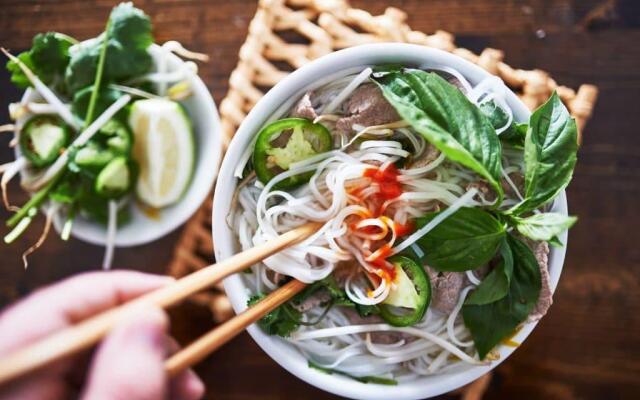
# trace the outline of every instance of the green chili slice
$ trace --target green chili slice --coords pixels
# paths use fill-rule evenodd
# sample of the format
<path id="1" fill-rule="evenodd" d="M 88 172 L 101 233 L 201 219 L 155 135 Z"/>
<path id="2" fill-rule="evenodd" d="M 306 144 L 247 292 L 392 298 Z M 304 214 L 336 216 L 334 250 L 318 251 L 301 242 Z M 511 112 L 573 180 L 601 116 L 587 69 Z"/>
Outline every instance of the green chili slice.
<path id="1" fill-rule="evenodd" d="M 259 180 L 265 184 L 277 175 L 288 170 L 291 164 L 304 160 L 318 154 L 332 150 L 332 140 L 330 132 L 323 126 L 302 118 L 286 118 L 274 122 L 268 125 L 260 131 L 254 148 L 253 159 L 254 169 Z M 307 182 L 313 176 L 313 171 L 293 176 L 277 183 L 273 188 L 280 189 L 292 188 Z"/>
<path id="2" fill-rule="evenodd" d="M 68 143 L 70 136 L 70 129 L 59 117 L 51 115 L 40 115 L 32 118 L 27 121 L 20 133 L 19 143 L 22 154 L 37 168 L 44 167 L 53 163 L 57 158 Z"/>
<path id="3" fill-rule="evenodd" d="M 394 256 L 388 260 L 395 266 L 401 268 L 414 285 L 419 297 L 415 308 L 394 307 L 384 303 L 379 305 L 380 315 L 385 321 L 391 325 L 400 327 L 411 326 L 422 320 L 431 299 L 431 287 L 429 278 L 424 268 L 418 264 L 413 259 L 403 256 Z"/>
<path id="4" fill-rule="evenodd" d="M 131 172 L 126 158 L 122 157 L 117 157 L 111 161 L 101 170 L 96 179 L 95 184 L 95 190 L 98 195 L 107 198 L 116 198 L 122 195 L 128 191 L 131 185 Z"/>

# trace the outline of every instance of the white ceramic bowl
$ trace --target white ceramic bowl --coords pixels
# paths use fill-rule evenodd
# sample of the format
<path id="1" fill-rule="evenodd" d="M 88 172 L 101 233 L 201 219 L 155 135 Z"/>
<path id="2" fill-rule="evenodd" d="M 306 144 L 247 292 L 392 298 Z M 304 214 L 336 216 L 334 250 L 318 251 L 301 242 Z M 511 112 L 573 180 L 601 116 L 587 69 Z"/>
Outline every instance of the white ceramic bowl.
<path id="1" fill-rule="evenodd" d="M 169 233 L 184 223 L 195 212 L 208 196 L 215 181 L 222 153 L 222 146 L 220 122 L 216 106 L 205 84 L 197 75 L 193 74 L 189 79 L 193 94 L 181 102 L 185 107 L 192 121 L 195 136 L 196 148 L 195 168 L 189 187 L 180 200 L 175 204 L 160 210 L 158 215 L 148 216 L 134 203 L 131 208 L 131 221 L 118 227 L 116 236 L 115 245 L 119 247 L 128 247 L 148 243 Z M 72 235 L 79 239 L 93 244 L 104 245 L 106 240 L 106 226 L 79 216 L 74 222 L 72 228 Z M 170 53 L 168 65 L 169 71 L 178 68 L 184 61 Z M 39 94 L 33 90 L 27 90 L 22 100 L 32 101 L 41 99 Z M 153 44 L 149 49 L 155 61 L 162 52 L 160 46 Z M 54 225 L 59 232 L 63 222 L 60 218 L 55 218 Z"/>
<path id="2" fill-rule="evenodd" d="M 306 91 L 323 85 L 348 71 L 359 71 L 368 66 L 392 63 L 421 68 L 448 66 L 460 71 L 473 85 L 491 75 L 483 69 L 461 58 L 446 52 L 415 45 L 401 44 L 372 44 L 342 50 L 321 58 L 299 69 L 281 81 L 262 98 L 245 119 L 230 144 L 221 168 L 214 197 L 213 211 L 215 252 L 217 261 L 224 260 L 237 252 L 239 247 L 233 233 L 224 221 L 229 211 L 231 198 L 237 183 L 233 173 L 242 153 L 263 125 L 283 112 Z M 328 375 L 308 367 L 306 358 L 294 347 L 278 337 L 265 335 L 255 324 L 247 329 L 261 348 L 283 367 L 301 379 L 321 389 L 343 396 L 355 398 L 388 400 L 415 399 L 437 396 L 463 386 L 488 372 L 509 356 L 516 349 L 505 346 L 499 347 L 500 359 L 487 366 L 467 366 L 460 371 L 422 378 L 392 386 L 365 384 L 337 375 Z M 245 310 L 249 292 L 238 275 L 226 279 L 224 283 L 226 292 L 236 312 Z M 562 270 L 566 246 L 562 248 L 552 247 L 549 264 L 552 290 L 556 288 Z M 530 113 L 514 93 L 508 92 L 507 102 L 514 111 L 515 119 L 519 121 L 527 121 Z M 553 211 L 567 215 L 566 197 L 564 191 L 554 203 Z M 535 327 L 537 323 L 529 323 L 513 339 L 521 344 Z M 567 236 L 564 232 L 560 240 L 566 244 Z"/>

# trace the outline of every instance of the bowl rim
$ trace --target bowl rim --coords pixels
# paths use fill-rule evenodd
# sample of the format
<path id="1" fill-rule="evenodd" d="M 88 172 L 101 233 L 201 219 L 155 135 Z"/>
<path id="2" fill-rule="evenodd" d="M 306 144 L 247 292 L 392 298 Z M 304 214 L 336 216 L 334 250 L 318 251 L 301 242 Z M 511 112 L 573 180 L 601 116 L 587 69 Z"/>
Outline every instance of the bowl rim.
<path id="1" fill-rule="evenodd" d="M 121 248 L 139 246 L 159 239 L 174 231 L 186 222 L 200 207 L 210 194 L 217 177 L 223 154 L 223 147 L 221 123 L 217 107 L 207 87 L 198 74 L 194 73 L 189 76 L 193 99 L 197 98 L 204 111 L 197 113 L 186 107 L 193 126 L 197 121 L 201 121 L 203 132 L 199 135 L 194 126 L 193 133 L 195 140 L 194 151 L 195 155 L 193 171 L 189 185 L 178 202 L 166 208 L 172 209 L 170 222 L 157 223 L 150 222 L 150 229 L 145 229 L 145 234 L 141 235 L 136 232 L 125 236 L 116 234 L 114 245 Z M 72 227 L 71 234 L 74 238 L 92 244 L 102 246 L 106 244 L 106 227 L 97 226 L 96 222 L 83 219 L 75 222 Z M 180 66 L 187 62 L 169 51 L 168 58 L 168 65 Z M 30 87 L 22 94 L 21 101 L 30 100 L 40 97 L 38 93 Z M 154 61 L 162 50 L 162 46 L 152 42 L 148 50 Z M 58 215 L 53 221 L 55 230 L 59 233 L 62 227 L 63 221 Z M 202 152 L 200 147 L 207 144 L 208 151 Z M 16 158 L 20 155 L 18 145 L 15 149 Z M 80 42 L 80 44 L 96 39 L 92 38 Z M 206 142 L 202 139 L 209 136 Z M 198 177 L 198 185 L 195 184 Z"/>
<path id="2" fill-rule="evenodd" d="M 225 221 L 230 207 L 230 198 L 237 184 L 234 171 L 244 150 L 260 127 L 287 105 L 298 99 L 303 92 L 336 71 L 340 72 L 349 68 L 400 62 L 405 65 L 424 66 L 446 66 L 453 67 L 474 83 L 492 75 L 480 67 L 456 55 L 440 50 L 417 45 L 397 43 L 383 43 L 361 45 L 338 51 L 322 57 L 294 71 L 271 89 L 254 107 L 243 121 L 230 143 L 221 167 L 214 195 L 212 221 Z M 400 383 L 396 386 L 385 386 L 361 383 L 341 376 L 329 375 L 308 367 L 306 360 L 298 350 L 281 338 L 267 336 L 254 323 L 247 330 L 259 346 L 274 360 L 288 371 L 304 381 L 323 390 L 342 396 L 353 398 L 380 399 L 415 399 L 436 396 L 456 389 L 469 383 L 490 371 L 506 359 L 516 348 L 503 345 L 499 347 L 500 359 L 486 366 L 469 366 L 460 371 Z M 235 237 L 226 223 L 212 224 L 216 260 L 221 261 L 235 253 Z M 225 278 L 224 287 L 236 313 L 245 310 L 248 292 L 238 274 Z M 565 246 L 561 248 L 552 247 L 549 258 L 550 287 L 554 293 L 562 271 L 567 245 L 567 231 L 559 237 Z M 518 120 L 528 119 L 530 112 L 522 102 L 512 91 L 507 90 L 507 101 Z M 539 321 L 527 323 L 512 339 L 521 344 L 536 326 Z M 567 215 L 566 193 L 562 191 L 553 204 L 552 210 Z"/>

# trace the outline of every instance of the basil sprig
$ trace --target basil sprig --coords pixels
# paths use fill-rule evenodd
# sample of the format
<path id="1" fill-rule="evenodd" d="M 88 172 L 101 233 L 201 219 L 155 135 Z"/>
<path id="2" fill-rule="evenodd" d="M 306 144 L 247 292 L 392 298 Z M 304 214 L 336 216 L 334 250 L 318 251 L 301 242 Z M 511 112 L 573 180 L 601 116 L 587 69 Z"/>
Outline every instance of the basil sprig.
<path id="1" fill-rule="evenodd" d="M 532 239 L 558 243 L 558 235 L 576 222 L 575 218 L 553 213 L 530 214 L 554 199 L 569 183 L 576 163 L 577 143 L 577 130 L 575 122 L 556 94 L 532 114 L 528 123 L 514 123 L 498 137 L 495 130 L 508 122 L 507 114 L 494 102 L 485 103 L 479 107 L 473 104 L 456 88 L 435 74 L 422 71 L 387 68 L 373 78 L 400 116 L 450 159 L 476 172 L 489 182 L 499 196 L 494 208 L 499 206 L 503 197 L 503 190 L 500 184 L 502 143 L 524 149 L 525 173 L 524 199 L 506 212 L 490 211 L 474 208 L 462 208 L 447 218 L 416 242 L 423 252 L 425 262 L 437 271 L 466 271 L 485 265 L 499 254 L 498 263 L 466 300 L 462 312 L 465 324 L 470 330 L 480 358 L 484 358 L 493 347 L 514 332 L 518 325 L 525 321 L 537 302 L 541 288 L 541 273 L 537 260 L 527 245 L 505 230 L 508 225 L 516 229 L 519 234 Z M 433 213 L 417 220 L 417 226 L 422 227 L 438 215 Z"/>
<path id="2" fill-rule="evenodd" d="M 532 114 L 529 123 L 529 127 L 526 134 L 524 150 L 525 172 L 525 187 L 524 200 L 509 210 L 511 215 L 519 215 L 536 209 L 544 205 L 556 197 L 570 182 L 577 159 L 577 129 L 575 121 L 561 101 L 558 95 L 554 92 L 550 99 Z"/>
<path id="3" fill-rule="evenodd" d="M 491 123 L 478 107 L 469 101 L 461 91 L 436 74 L 418 70 L 392 71 L 374 76 L 374 80 L 382 91 L 384 96 L 393 106 L 401 117 L 451 160 L 467 167 L 484 177 L 498 194 L 497 206 L 501 203 L 504 193 L 499 181 L 501 174 L 501 143 Z"/>
<path id="4" fill-rule="evenodd" d="M 463 321 L 472 334 L 475 346 L 481 359 L 485 358 L 488 353 L 499 343 L 514 332 L 518 325 L 525 321 L 537 302 L 541 287 L 541 275 L 537 260 L 528 246 L 509 233 L 506 238 L 507 250 L 511 255 L 509 261 L 503 258 L 504 264 L 513 263 L 508 292 L 499 300 L 483 304 L 479 304 L 470 297 L 469 303 L 465 304 L 462 309 Z"/>

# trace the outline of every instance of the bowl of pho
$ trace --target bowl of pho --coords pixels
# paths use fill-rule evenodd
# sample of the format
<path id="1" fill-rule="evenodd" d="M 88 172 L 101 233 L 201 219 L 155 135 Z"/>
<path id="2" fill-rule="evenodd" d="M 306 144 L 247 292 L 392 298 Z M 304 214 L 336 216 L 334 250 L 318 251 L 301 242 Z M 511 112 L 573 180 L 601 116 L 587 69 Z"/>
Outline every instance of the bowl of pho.
<path id="1" fill-rule="evenodd" d="M 564 189 L 570 181 L 576 161 L 577 126 L 556 94 L 532 114 L 498 77 L 461 58 L 442 51 L 406 44 L 373 44 L 342 50 L 317 60 L 292 73 L 267 93 L 247 116 L 232 141 L 222 165 L 214 197 L 213 217 L 216 258 L 221 260 L 313 220 L 322 226 L 309 238 L 224 281 L 226 290 L 237 313 L 293 278 L 309 285 L 299 294 L 249 328 L 252 338 L 279 364 L 308 383 L 345 397 L 379 399 L 418 399 L 446 393 L 473 381 L 506 359 L 524 341 L 548 310 L 563 266 L 568 229 L 576 220 L 568 215 Z"/>
<path id="2" fill-rule="evenodd" d="M 20 102 L 9 105 L 13 123 L 10 127 L 15 133 L 15 161 L 4 165 L 2 184 L 4 205 L 15 212 L 6 223 L 10 229 L 4 240 L 9 244 L 24 232 L 40 210 L 48 218 L 45 231 L 38 242 L 24 253 L 23 259 L 41 245 L 52 223 L 64 241 L 71 236 L 106 247 L 103 267 L 110 268 L 113 256 L 113 248 L 140 245 L 164 236 L 186 221 L 208 196 L 216 176 L 222 150 L 219 122 L 216 106 L 205 85 L 198 76 L 195 61 L 206 61 L 207 56 L 189 51 L 173 40 L 161 46 L 153 43 L 150 18 L 130 3 L 121 3 L 112 10 L 104 32 L 94 38 L 80 42 L 62 33 L 48 32 L 34 36 L 32 48 L 15 56 L 3 49 L 9 60 L 7 65 L 13 84 L 26 90 Z M 14 177 L 19 177 L 21 186 L 32 197 L 25 205 L 13 205 L 6 194 L 6 184 Z"/>

